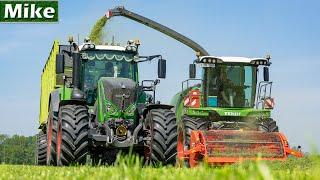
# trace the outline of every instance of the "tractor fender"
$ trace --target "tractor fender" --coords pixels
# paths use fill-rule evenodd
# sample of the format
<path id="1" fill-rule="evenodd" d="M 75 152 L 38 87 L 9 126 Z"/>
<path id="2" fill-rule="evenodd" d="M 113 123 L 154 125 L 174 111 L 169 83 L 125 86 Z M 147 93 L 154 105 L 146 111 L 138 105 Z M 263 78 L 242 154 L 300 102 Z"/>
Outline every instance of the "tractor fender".
<path id="1" fill-rule="evenodd" d="M 150 110 L 155 109 L 166 109 L 170 110 L 175 106 L 164 104 L 148 104 L 150 105 L 146 105 L 143 110 L 143 114 L 142 112 L 144 118 L 146 118 L 146 116 Z"/>
<path id="2" fill-rule="evenodd" d="M 84 100 L 76 100 L 72 99 L 70 100 L 64 100 L 60 101 L 59 106 L 60 108 L 60 106 L 69 105 L 86 105 L 86 101 Z"/>
<path id="3" fill-rule="evenodd" d="M 57 112 L 59 111 L 59 107 L 64 105 L 73 104 L 81 105 L 85 105 L 85 101 L 83 100 L 61 100 L 60 96 L 60 92 L 59 89 L 57 89 L 52 92 L 51 91 L 50 98 L 50 107 L 53 112 Z"/>
<path id="4" fill-rule="evenodd" d="M 58 89 L 54 90 L 52 93 L 51 91 L 50 98 L 50 107 L 53 112 L 58 112 L 59 108 L 60 100 L 60 93 Z"/>

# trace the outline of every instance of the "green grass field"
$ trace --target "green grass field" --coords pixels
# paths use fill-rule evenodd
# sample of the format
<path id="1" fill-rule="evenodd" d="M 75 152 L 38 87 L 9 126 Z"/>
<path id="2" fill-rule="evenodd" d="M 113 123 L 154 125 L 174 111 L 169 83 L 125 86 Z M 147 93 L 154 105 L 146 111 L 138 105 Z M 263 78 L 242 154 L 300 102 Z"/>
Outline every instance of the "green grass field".
<path id="1" fill-rule="evenodd" d="M 137 159 L 131 158 L 123 158 L 114 166 L 109 167 L 103 166 L 99 166 L 95 167 L 87 166 L 59 167 L 32 166 L 22 165 L 0 165 L 0 179 L 167 179 L 165 180 L 174 179 L 309 179 L 320 179 L 320 156 L 310 156 L 298 159 L 293 158 L 289 159 L 285 162 L 246 162 L 238 164 L 220 167 L 208 167 L 204 165 L 191 169 L 186 168 L 166 167 L 153 168 L 151 167 L 142 167 Z"/>

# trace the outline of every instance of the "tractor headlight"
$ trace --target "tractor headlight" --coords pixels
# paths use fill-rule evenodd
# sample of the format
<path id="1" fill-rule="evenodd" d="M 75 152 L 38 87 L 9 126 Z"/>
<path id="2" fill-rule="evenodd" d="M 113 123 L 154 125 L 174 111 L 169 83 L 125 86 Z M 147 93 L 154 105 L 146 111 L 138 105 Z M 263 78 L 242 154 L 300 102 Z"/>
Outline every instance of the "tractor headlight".
<path id="1" fill-rule="evenodd" d="M 130 117 L 134 116 L 135 114 L 136 107 L 135 104 L 132 104 L 128 107 L 127 108 L 125 111 L 125 116 Z"/>
<path id="2" fill-rule="evenodd" d="M 133 45 L 130 45 L 126 46 L 126 51 L 137 52 L 137 46 Z"/>
<path id="3" fill-rule="evenodd" d="M 91 43 L 86 43 L 86 45 L 85 43 L 81 49 L 82 50 L 95 49 L 95 44 Z"/>
<path id="4" fill-rule="evenodd" d="M 132 46 L 132 51 L 135 52 L 137 51 L 137 47 L 136 46 Z"/>
<path id="5" fill-rule="evenodd" d="M 95 45 L 93 44 L 91 44 L 89 45 L 90 49 L 94 49 L 95 47 Z"/>
<path id="6" fill-rule="evenodd" d="M 116 116 L 118 112 L 117 108 L 109 102 L 107 102 L 106 105 L 106 113 L 113 116 Z"/>
<path id="7" fill-rule="evenodd" d="M 126 49 L 127 51 L 131 51 L 132 49 L 132 47 L 131 46 L 127 46 Z"/>

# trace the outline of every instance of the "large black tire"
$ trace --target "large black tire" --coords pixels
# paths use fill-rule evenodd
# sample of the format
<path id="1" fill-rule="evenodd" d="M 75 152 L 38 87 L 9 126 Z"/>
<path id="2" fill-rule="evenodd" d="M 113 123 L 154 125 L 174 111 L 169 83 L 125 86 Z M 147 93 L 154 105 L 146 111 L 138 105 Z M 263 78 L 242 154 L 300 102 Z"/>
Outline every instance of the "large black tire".
<path id="1" fill-rule="evenodd" d="M 272 118 L 268 118 L 265 120 L 260 124 L 259 125 L 258 129 L 261 131 L 268 132 L 279 132 L 279 129 L 276 123 L 277 122 L 272 119 Z"/>
<path id="2" fill-rule="evenodd" d="M 209 121 L 204 119 L 198 118 L 194 118 L 184 115 L 183 117 L 182 115 L 181 121 L 179 125 L 179 131 L 182 130 L 185 138 L 185 145 L 189 147 L 190 143 L 190 139 L 191 131 L 196 130 L 208 130 L 209 126 Z"/>
<path id="3" fill-rule="evenodd" d="M 147 164 L 158 165 L 160 164 L 165 165 L 173 165 L 176 163 L 177 149 L 177 130 L 176 117 L 174 112 L 170 110 L 166 109 L 153 109 L 148 112 L 145 122 L 145 126 L 149 131 L 148 137 L 151 139 L 147 142 L 147 146 L 145 152 L 145 159 Z"/>
<path id="4" fill-rule="evenodd" d="M 204 119 L 199 118 L 195 118 L 184 115 L 184 116 L 181 117 L 181 121 L 179 122 L 178 133 L 178 141 L 181 141 L 181 145 L 185 146 L 182 148 L 186 150 L 190 148 L 190 141 L 191 131 L 196 130 L 208 130 L 209 128 L 209 121 Z M 181 166 L 189 166 L 189 163 L 186 161 L 183 161 L 179 162 Z"/>
<path id="5" fill-rule="evenodd" d="M 82 105 L 67 105 L 60 107 L 59 112 L 58 129 L 56 143 L 57 143 L 56 148 L 57 158 L 57 165 L 61 165 L 82 164 L 86 164 L 86 159 L 88 152 L 88 138 L 89 120 L 89 116 L 87 107 Z"/>
<path id="6" fill-rule="evenodd" d="M 36 139 L 36 165 L 46 165 L 47 153 L 47 135 L 41 131 L 37 134 Z"/>

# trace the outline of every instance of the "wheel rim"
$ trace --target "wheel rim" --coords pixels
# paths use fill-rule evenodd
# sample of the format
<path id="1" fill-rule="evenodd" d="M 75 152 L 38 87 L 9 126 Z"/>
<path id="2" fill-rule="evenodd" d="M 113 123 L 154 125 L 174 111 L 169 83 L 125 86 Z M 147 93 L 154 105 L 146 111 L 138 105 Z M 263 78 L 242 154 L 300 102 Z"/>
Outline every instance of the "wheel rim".
<path id="1" fill-rule="evenodd" d="M 51 161 L 51 150 L 52 136 L 53 120 L 51 114 L 50 117 L 48 124 L 47 135 L 47 165 L 50 165 Z"/>
<path id="2" fill-rule="evenodd" d="M 62 164 L 61 161 L 61 151 L 62 135 L 62 127 L 60 119 L 58 122 L 58 126 L 57 139 L 56 149 L 57 157 L 57 165 L 61 165 Z"/>
<path id="3" fill-rule="evenodd" d="M 183 165 L 183 163 L 185 160 L 184 154 L 185 148 L 185 143 L 183 130 L 180 126 L 178 133 L 177 151 L 179 164 L 182 165 Z"/>

